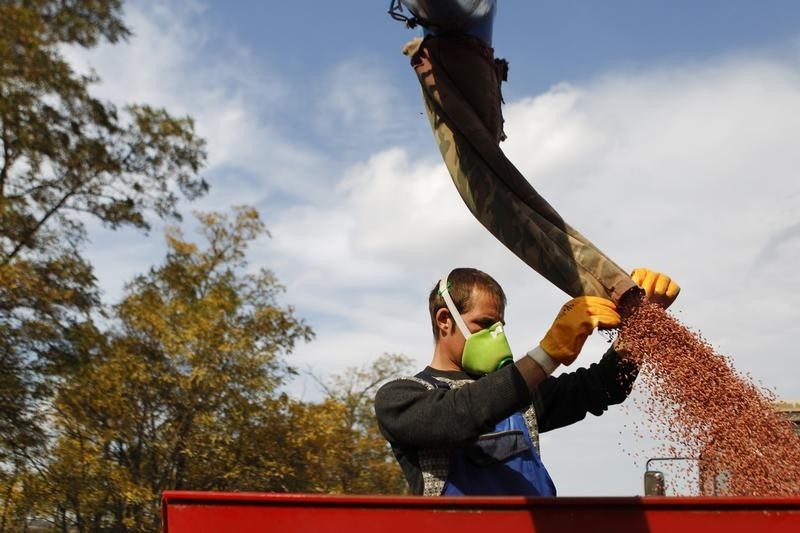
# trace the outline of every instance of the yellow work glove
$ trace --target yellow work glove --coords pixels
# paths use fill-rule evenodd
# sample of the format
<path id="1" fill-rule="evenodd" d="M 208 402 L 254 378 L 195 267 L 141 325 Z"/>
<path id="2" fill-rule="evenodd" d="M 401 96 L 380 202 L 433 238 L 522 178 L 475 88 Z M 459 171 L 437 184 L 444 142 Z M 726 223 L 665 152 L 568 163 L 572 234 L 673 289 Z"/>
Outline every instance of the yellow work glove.
<path id="1" fill-rule="evenodd" d="M 647 299 L 665 309 L 671 305 L 678 295 L 680 291 L 679 285 L 672 280 L 669 276 L 644 268 L 637 268 L 632 272 L 631 277 L 636 284 L 645 291 Z"/>
<path id="2" fill-rule="evenodd" d="M 562 307 L 552 326 L 540 343 L 541 348 L 554 360 L 565 365 L 569 365 L 575 360 L 587 338 L 597 327 L 617 327 L 621 321 L 614 302 L 604 298 L 593 296 L 581 296 L 571 300 Z"/>

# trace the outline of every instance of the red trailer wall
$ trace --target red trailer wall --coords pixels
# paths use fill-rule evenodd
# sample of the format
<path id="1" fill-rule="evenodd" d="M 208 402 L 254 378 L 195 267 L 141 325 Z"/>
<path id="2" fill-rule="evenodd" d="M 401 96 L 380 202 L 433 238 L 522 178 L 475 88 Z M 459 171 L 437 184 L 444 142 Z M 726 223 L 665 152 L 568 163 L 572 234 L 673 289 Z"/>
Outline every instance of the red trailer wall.
<path id="1" fill-rule="evenodd" d="M 323 532 L 440 533 L 447 531 L 488 533 L 493 532 L 587 533 L 592 532 L 673 533 L 800 532 L 800 498 L 679 498 L 665 497 L 643 498 L 451 498 L 393 497 L 359 497 L 281 494 L 166 492 L 163 496 L 164 530 L 168 533 L 255 532 Z"/>

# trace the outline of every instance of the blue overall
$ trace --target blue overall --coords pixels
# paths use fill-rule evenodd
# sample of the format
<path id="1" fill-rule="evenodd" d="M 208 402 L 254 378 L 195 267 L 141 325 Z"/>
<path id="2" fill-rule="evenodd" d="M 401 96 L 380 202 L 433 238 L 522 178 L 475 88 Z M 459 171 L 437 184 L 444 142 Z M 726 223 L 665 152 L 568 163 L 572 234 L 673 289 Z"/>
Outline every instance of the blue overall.
<path id="1" fill-rule="evenodd" d="M 475 442 L 451 452 L 449 472 L 442 495 L 510 495 L 533 496 L 556 496 L 556 490 L 554 484 L 534 447 L 527 427 L 521 413 L 516 413 L 496 424 L 493 432 L 479 437 Z"/>
<path id="2" fill-rule="evenodd" d="M 450 452 L 449 470 L 442 495 L 509 495 L 532 496 L 556 496 L 556 489 L 534 446 L 526 423 L 522 413 L 517 412 L 497 424 L 492 432 L 479 436 L 476 441 Z M 441 389 L 450 389 L 450 385 L 422 371 L 415 376 Z"/>

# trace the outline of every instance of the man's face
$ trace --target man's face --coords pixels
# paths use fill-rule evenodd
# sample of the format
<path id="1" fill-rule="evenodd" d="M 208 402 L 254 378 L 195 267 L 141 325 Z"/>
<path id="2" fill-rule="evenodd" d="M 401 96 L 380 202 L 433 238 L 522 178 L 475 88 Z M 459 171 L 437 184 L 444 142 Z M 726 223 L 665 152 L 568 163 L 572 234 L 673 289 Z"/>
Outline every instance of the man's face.
<path id="1" fill-rule="evenodd" d="M 487 328 L 498 322 L 504 323 L 504 309 L 499 301 L 491 293 L 473 287 L 471 298 L 472 306 L 468 311 L 461 315 L 471 334 Z M 466 340 L 450 318 L 450 334 L 440 339 L 444 343 L 443 347 L 452 362 L 461 368 L 461 359 Z"/>

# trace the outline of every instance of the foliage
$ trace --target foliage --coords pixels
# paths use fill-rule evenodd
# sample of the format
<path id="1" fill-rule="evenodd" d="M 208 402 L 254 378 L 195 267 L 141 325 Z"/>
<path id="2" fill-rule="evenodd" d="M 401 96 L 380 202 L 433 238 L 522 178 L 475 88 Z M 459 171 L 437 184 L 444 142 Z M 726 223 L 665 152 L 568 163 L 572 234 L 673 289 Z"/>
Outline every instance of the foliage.
<path id="1" fill-rule="evenodd" d="M 167 489 L 374 493 L 397 493 L 406 490 L 400 472 L 375 424 L 371 402 L 378 384 L 409 366 L 404 356 L 384 355 L 371 364 L 323 382 L 325 397 L 321 402 L 301 402 L 281 393 L 281 387 L 294 372 L 283 360 L 297 342 L 312 338 L 310 327 L 279 301 L 283 288 L 269 269 L 251 270 L 245 259 L 246 248 L 266 232 L 254 209 L 238 207 L 233 215 L 199 214 L 205 245 L 187 240 L 176 227 L 168 231 L 166 261 L 128 283 L 123 301 L 104 310 L 90 264 L 80 255 L 87 221 L 97 221 L 113 229 L 125 226 L 148 230 L 150 216 L 178 219 L 177 202 L 204 194 L 208 186 L 197 174 L 205 159 L 204 142 L 195 135 L 192 120 L 144 105 L 117 106 L 91 96 L 97 76 L 76 74 L 60 53 L 64 46 L 91 47 L 128 38 L 130 32 L 121 19 L 121 0 L 9 0 L 0 2 L 0 426 L 0 532 L 26 530 L 35 521 L 63 531 L 157 531 L 160 493 Z"/>
<path id="2" fill-rule="evenodd" d="M 42 412 L 58 383 L 91 359 L 97 334 L 89 317 L 100 305 L 91 266 L 81 257 L 79 246 L 85 237 L 85 221 L 95 219 L 111 228 L 130 226 L 147 230 L 148 216 L 177 217 L 176 205 L 181 197 L 192 199 L 204 194 L 208 185 L 196 175 L 205 159 L 204 142 L 195 135 L 191 117 L 175 118 L 164 110 L 142 105 L 118 106 L 92 97 L 91 87 L 99 81 L 94 74 L 76 74 L 62 55 L 63 46 L 93 47 L 103 41 L 114 43 L 131 34 L 121 19 L 121 0 L 9 0 L 0 2 L 0 226 L 0 486 L 25 477 L 24 466 L 32 461 L 46 440 Z M 0 503 L 12 500 L 9 492 Z M 4 518 L 7 507 L 0 507 Z"/>
<path id="3" fill-rule="evenodd" d="M 42 251 L 60 237 L 76 244 L 85 234 L 79 214 L 90 214 L 114 229 L 125 224 L 147 229 L 146 213 L 152 212 L 161 216 L 177 216 L 178 191 L 191 199 L 206 192 L 207 184 L 195 176 L 205 158 L 202 139 L 195 137 L 191 118 L 174 118 L 165 111 L 142 105 L 127 105 L 120 111 L 115 105 L 94 98 L 88 89 L 99 80 L 93 75 L 77 75 L 59 53 L 62 45 L 94 46 L 101 37 L 113 42 L 130 34 L 119 17 L 120 2 L 111 0 L 36 1 L 0 3 L 0 80 L 0 222 L 2 233 L 0 263 L 8 264 L 25 250 Z"/>
<path id="4" fill-rule="evenodd" d="M 56 399 L 58 438 L 46 468 L 47 490 L 39 496 L 47 502 L 52 524 L 64 519 L 78 531 L 118 530 L 149 531 L 157 529 L 160 492 L 169 489 L 223 490 L 268 489 L 269 476 L 280 477 L 282 466 L 274 461 L 274 449 L 264 448 L 286 413 L 285 403 L 275 391 L 291 371 L 280 359 L 300 340 L 311 339 L 311 328 L 276 301 L 282 288 L 269 270 L 248 271 L 244 255 L 246 246 L 265 231 L 254 209 L 238 208 L 233 218 L 217 214 L 199 215 L 208 245 L 204 248 L 184 239 L 175 228 L 169 232 L 166 262 L 128 284 L 125 298 L 114 310 L 118 325 L 107 333 L 91 366 L 66 381 Z M 63 516 L 53 512 L 58 509 L 67 510 Z"/>
<path id="5" fill-rule="evenodd" d="M 125 224 L 147 229 L 146 212 L 153 212 L 161 216 L 176 216 L 177 191 L 192 199 L 206 192 L 207 184 L 195 176 L 205 158 L 202 140 L 195 137 L 191 118 L 173 118 L 166 111 L 143 105 L 126 105 L 121 111 L 113 104 L 98 100 L 89 93 L 90 86 L 98 81 L 94 75 L 78 75 L 61 56 L 61 45 L 94 46 L 101 37 L 113 42 L 130 34 L 119 17 L 120 1 L 108 0 L 42 0 L 0 3 L 0 87 L 0 226 L 3 230 L 0 263 L 7 264 L 25 250 L 41 251 L 57 236 L 77 243 L 83 235 L 83 224 L 77 214 L 88 213 L 114 229 Z"/>
<path id="6" fill-rule="evenodd" d="M 308 426 L 323 428 L 322 434 L 328 442 L 307 446 L 311 455 L 318 454 L 315 458 L 323 478 L 307 489 L 313 491 L 318 487 L 320 492 L 330 492 L 360 494 L 400 494 L 407 490 L 406 483 L 386 441 L 380 433 L 374 413 L 374 397 L 378 387 L 388 380 L 406 374 L 412 363 L 411 358 L 398 354 L 384 354 L 368 365 L 349 369 L 344 373 L 324 381 L 318 379 L 326 394 L 325 401 L 321 404 L 304 406 L 312 423 Z"/>

